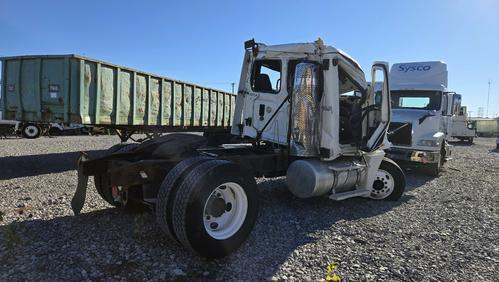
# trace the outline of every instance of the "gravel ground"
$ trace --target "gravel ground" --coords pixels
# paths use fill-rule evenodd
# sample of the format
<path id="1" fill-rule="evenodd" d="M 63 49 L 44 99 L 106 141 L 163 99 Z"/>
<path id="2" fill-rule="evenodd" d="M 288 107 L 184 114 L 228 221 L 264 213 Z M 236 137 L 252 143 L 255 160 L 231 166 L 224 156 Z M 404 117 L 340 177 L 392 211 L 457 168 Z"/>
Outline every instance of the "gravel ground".
<path id="1" fill-rule="evenodd" d="M 224 259 L 211 261 L 192 255 L 179 246 L 168 243 L 149 214 L 129 214 L 111 207 L 98 197 L 92 182 L 86 204 L 80 216 L 73 216 L 69 205 L 76 183 L 75 161 L 80 150 L 104 150 L 118 141 L 116 136 L 72 136 L 31 140 L 21 139 L 0 139 L 0 281 L 15 280 L 166 280 L 174 279 L 263 280 L 325 280 L 327 262 L 334 261 L 337 266 L 337 273 L 346 281 L 402 280 L 451 281 L 497 281 L 499 270 L 499 195 L 499 152 L 494 150 L 494 139 L 478 138 L 472 147 L 455 144 L 453 158 L 439 178 L 432 178 L 407 172 L 408 187 L 400 202 L 380 202 L 362 199 L 351 199 L 341 202 L 319 199 L 301 200 L 294 197 L 287 191 L 283 178 L 259 180 L 261 207 L 257 223 L 247 242 L 234 254 Z"/>

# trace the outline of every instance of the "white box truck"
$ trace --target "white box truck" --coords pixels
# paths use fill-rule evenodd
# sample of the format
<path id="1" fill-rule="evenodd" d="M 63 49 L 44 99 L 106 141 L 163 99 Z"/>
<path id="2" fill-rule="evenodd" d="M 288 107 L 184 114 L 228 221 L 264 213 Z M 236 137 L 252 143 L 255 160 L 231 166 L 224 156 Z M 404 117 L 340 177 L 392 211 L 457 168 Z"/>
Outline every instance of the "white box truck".
<path id="1" fill-rule="evenodd" d="M 448 91 L 448 75 L 446 63 L 439 61 L 432 61 L 428 62 L 422 62 L 400 63 L 392 65 L 390 72 L 390 80 L 392 111 L 391 122 L 388 133 L 388 139 L 392 144 L 391 148 L 387 149 L 387 153 L 390 158 L 410 164 L 420 166 L 430 175 L 438 176 L 443 164 L 451 155 L 451 149 L 447 141 L 448 128 L 452 116 L 455 110 L 454 103 L 456 93 Z"/>

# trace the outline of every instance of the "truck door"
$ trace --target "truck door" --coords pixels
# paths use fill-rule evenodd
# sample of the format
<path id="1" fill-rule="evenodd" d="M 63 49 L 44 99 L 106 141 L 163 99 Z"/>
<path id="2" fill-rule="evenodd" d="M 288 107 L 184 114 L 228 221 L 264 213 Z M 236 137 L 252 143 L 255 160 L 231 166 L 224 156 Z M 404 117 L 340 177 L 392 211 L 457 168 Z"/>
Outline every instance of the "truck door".
<path id="1" fill-rule="evenodd" d="M 284 72 L 285 66 L 281 59 L 255 59 L 251 66 L 248 86 L 246 90 L 250 99 L 248 99 L 244 110 L 247 116 L 244 122 L 246 127 L 250 127 L 254 129 L 246 132 L 254 132 L 246 135 L 261 134 L 262 139 L 271 141 L 276 143 L 285 144 L 287 141 L 287 129 L 289 105 L 286 101 L 287 93 L 286 89 L 283 85 L 285 78 Z M 287 122 L 277 122 L 284 119 Z"/>
<path id="2" fill-rule="evenodd" d="M 367 102 L 368 104 L 364 109 L 364 114 L 367 115 L 367 135 L 368 139 L 367 146 L 368 151 L 373 151 L 379 148 L 386 140 L 386 132 L 388 128 L 390 120 L 390 115 L 391 107 L 390 102 L 391 100 L 390 95 L 388 71 L 388 64 L 384 62 L 377 62 L 372 66 L 371 75 L 371 84 L 369 90 L 369 97 Z M 380 94 L 376 100 L 376 85 L 380 85 L 381 89 L 381 96 Z"/>

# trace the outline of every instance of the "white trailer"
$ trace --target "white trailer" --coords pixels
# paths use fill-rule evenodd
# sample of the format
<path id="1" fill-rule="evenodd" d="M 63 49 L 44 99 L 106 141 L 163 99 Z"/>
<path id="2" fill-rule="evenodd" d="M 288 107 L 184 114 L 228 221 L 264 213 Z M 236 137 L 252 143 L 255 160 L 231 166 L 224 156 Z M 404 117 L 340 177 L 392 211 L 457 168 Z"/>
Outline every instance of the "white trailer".
<path id="1" fill-rule="evenodd" d="M 393 159 L 407 162 L 411 164 L 420 165 L 431 175 L 438 176 L 443 164 L 451 156 L 451 146 L 447 143 L 448 129 L 451 118 L 455 111 L 453 103 L 455 93 L 448 90 L 448 78 L 447 65 L 440 61 L 401 63 L 392 65 L 390 72 L 390 79 L 392 110 L 392 117 L 387 139 L 392 143 L 391 148 L 387 150 L 387 154 Z"/>

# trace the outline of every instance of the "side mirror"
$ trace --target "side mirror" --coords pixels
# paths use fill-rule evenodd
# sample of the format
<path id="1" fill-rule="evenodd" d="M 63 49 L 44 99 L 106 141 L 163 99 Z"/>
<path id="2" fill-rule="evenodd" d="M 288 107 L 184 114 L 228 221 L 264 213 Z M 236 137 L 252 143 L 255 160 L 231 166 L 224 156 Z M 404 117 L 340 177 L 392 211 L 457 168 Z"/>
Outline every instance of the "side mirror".
<path id="1" fill-rule="evenodd" d="M 442 100 L 442 106 L 441 104 L 442 114 L 444 116 L 451 116 L 452 114 L 452 107 L 450 102 L 449 101 L 449 94 L 447 93 L 443 93 Z"/>
<path id="2" fill-rule="evenodd" d="M 375 129 L 371 133 L 367 135 L 368 139 L 366 146 L 368 151 L 373 151 L 381 147 L 386 140 L 387 144 L 386 134 L 390 121 L 391 109 L 390 100 L 391 102 L 389 83 L 388 63 L 384 62 L 375 62 L 372 67 L 371 72 L 371 84 L 369 88 L 368 106 L 379 104 L 378 108 L 381 112 L 370 112 L 371 117 L 368 114 L 368 123 L 369 131 Z M 375 93 L 379 91 L 378 97 L 375 97 Z"/>
<path id="3" fill-rule="evenodd" d="M 380 107 L 381 109 L 381 121 L 386 122 L 390 120 L 390 113 L 391 107 L 390 103 L 391 99 L 390 97 L 389 78 L 388 63 L 384 62 L 375 62 L 372 67 L 371 72 L 371 83 L 369 95 L 370 99 L 370 104 L 381 103 Z M 376 92 L 381 93 L 381 98 L 378 93 L 377 100 L 375 96 Z"/>

